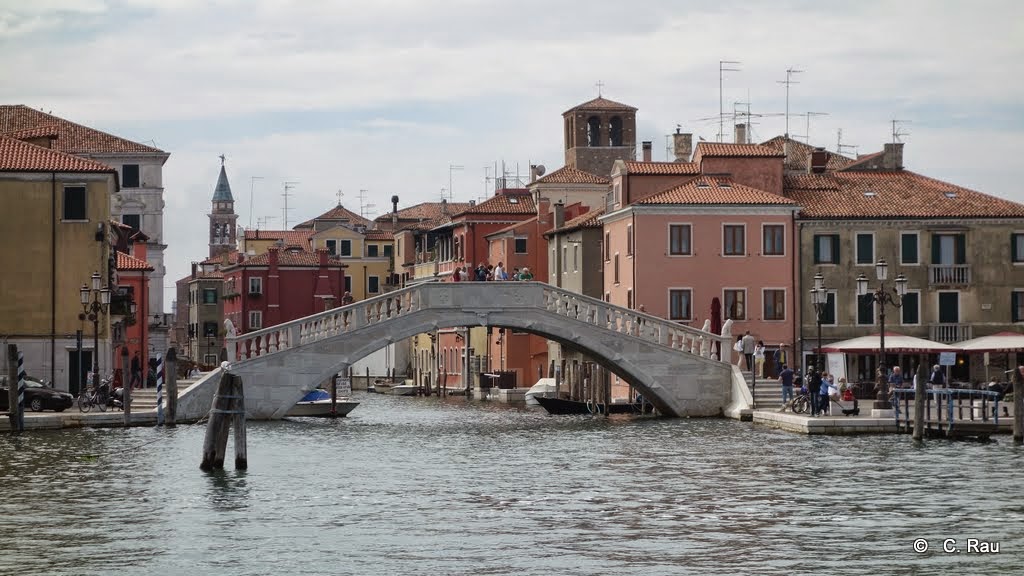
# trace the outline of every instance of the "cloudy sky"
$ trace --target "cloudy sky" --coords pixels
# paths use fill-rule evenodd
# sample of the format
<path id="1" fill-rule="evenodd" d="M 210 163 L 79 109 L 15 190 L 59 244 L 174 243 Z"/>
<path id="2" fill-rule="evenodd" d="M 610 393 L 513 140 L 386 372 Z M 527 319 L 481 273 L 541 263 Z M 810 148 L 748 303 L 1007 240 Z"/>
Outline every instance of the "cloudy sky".
<path id="1" fill-rule="evenodd" d="M 785 132 L 785 70 L 797 68 L 790 94 L 790 133 L 806 137 L 808 111 L 828 114 L 811 116 L 810 143 L 835 149 L 838 133 L 860 153 L 874 152 L 892 138 L 892 119 L 904 120 L 905 165 L 914 171 L 1024 203 L 1024 164 L 1018 157 L 1024 119 L 1024 81 L 1019 73 L 1024 56 L 1024 1 L 742 1 L 374 0 L 370 1 L 204 0 L 0 0 L 0 102 L 27 105 L 170 152 L 164 171 L 168 311 L 173 282 L 207 254 L 207 218 L 221 153 L 225 154 L 240 224 L 283 227 L 283 182 L 298 181 L 289 204 L 289 227 L 332 207 L 341 189 L 345 206 L 358 212 L 363 189 L 368 217 L 385 212 L 394 193 L 402 206 L 439 198 L 451 179 L 454 201 L 486 197 L 485 167 L 500 163 L 525 175 L 531 161 L 555 169 L 563 164 L 561 112 L 596 96 L 599 82 L 606 97 L 638 107 L 639 140 L 654 140 L 654 159 L 665 159 L 666 136 L 679 126 L 711 141 L 718 137 L 719 60 L 741 61 L 724 79 L 724 109 L 730 114 L 739 102 L 750 102 L 757 142 Z"/>

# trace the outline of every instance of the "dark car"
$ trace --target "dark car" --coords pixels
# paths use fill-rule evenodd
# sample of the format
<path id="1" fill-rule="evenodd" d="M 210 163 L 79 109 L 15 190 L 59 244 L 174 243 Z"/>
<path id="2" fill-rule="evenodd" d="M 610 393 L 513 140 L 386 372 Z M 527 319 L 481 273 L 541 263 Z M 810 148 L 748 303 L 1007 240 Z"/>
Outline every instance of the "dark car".
<path id="1" fill-rule="evenodd" d="M 34 411 L 52 410 L 60 412 L 72 406 L 74 397 L 70 394 L 53 389 L 43 382 L 36 378 L 27 375 L 25 393 L 25 407 Z M 6 377 L 0 377 L 0 410 L 9 411 L 9 394 Z"/>

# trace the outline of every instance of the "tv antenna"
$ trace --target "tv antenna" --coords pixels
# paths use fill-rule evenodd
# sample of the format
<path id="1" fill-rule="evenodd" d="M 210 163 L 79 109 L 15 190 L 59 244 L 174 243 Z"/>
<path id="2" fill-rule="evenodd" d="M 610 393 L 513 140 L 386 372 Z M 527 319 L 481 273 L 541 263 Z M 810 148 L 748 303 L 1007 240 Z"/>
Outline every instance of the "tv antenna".
<path id="1" fill-rule="evenodd" d="M 892 133 L 893 143 L 897 143 L 901 142 L 900 137 L 910 135 L 910 132 L 902 130 L 902 125 L 911 123 L 911 120 L 905 120 L 891 119 L 892 129 Z"/>
<path id="2" fill-rule="evenodd" d="M 483 180 L 485 185 L 484 194 L 485 198 L 490 190 L 490 184 L 493 179 L 491 176 L 492 167 L 485 165 L 484 167 L 485 175 Z"/>
<path id="3" fill-rule="evenodd" d="M 277 218 L 274 216 L 266 216 L 257 218 L 257 225 L 261 228 L 267 225 L 272 220 Z"/>
<path id="4" fill-rule="evenodd" d="M 733 71 L 741 71 L 740 67 L 734 68 L 730 66 L 738 66 L 742 64 L 740 61 L 733 61 L 719 60 L 719 103 L 720 105 L 718 143 L 723 141 L 724 125 L 723 83 L 724 72 Z"/>
<path id="5" fill-rule="evenodd" d="M 836 151 L 842 156 L 846 150 L 851 150 L 855 159 L 858 154 L 857 153 L 859 146 L 855 145 L 842 144 L 842 128 L 837 129 L 837 147 Z"/>
<path id="6" fill-rule="evenodd" d="M 371 203 L 366 203 L 365 201 L 367 197 L 366 194 L 369 191 L 366 189 L 360 189 L 358 197 L 360 205 L 360 216 L 365 218 L 370 209 L 375 207 L 375 204 Z"/>
<path id="7" fill-rule="evenodd" d="M 449 177 L 448 196 L 449 200 L 453 200 L 452 171 L 460 171 L 464 170 L 464 166 L 449 163 Z"/>
<path id="8" fill-rule="evenodd" d="M 807 144 L 810 144 L 810 132 L 811 118 L 814 116 L 826 116 L 830 113 L 820 112 L 807 112 L 803 114 L 797 114 L 797 116 L 804 116 L 806 121 L 805 128 L 805 134 L 802 136 Z M 793 135 L 796 137 L 802 137 L 799 135 Z"/>
<path id="9" fill-rule="evenodd" d="M 785 137 L 787 141 L 790 137 L 789 128 L 789 118 L 790 114 L 789 109 L 789 103 L 790 85 L 799 83 L 798 81 L 792 80 L 792 76 L 803 72 L 803 70 L 799 70 L 791 67 L 786 70 L 786 80 L 777 82 L 786 86 L 786 107 L 785 114 L 786 118 Z"/>
<path id="10" fill-rule="evenodd" d="M 250 197 L 249 214 L 250 212 L 249 223 L 249 227 L 252 228 L 253 210 L 254 184 L 256 180 L 261 180 L 264 178 L 260 176 L 251 176 Z"/>
<path id="11" fill-rule="evenodd" d="M 288 205 L 288 198 L 294 195 L 289 192 L 300 182 L 296 181 L 285 181 L 283 187 L 285 191 L 281 194 L 284 198 L 284 206 L 282 210 L 283 215 L 284 229 L 287 230 L 289 224 L 288 213 L 291 209 Z"/>

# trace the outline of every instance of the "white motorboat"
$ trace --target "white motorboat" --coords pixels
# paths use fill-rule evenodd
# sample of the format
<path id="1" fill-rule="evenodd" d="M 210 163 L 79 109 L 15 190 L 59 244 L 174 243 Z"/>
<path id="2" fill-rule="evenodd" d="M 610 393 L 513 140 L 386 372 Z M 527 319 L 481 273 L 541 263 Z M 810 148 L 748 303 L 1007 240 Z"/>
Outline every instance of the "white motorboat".
<path id="1" fill-rule="evenodd" d="M 527 405 L 536 406 L 540 405 L 536 398 L 538 397 L 553 398 L 557 398 L 556 389 L 556 383 L 555 378 L 541 378 L 525 393 L 525 401 Z M 562 390 L 563 396 L 566 391 Z"/>
<path id="2" fill-rule="evenodd" d="M 394 385 L 390 387 L 390 394 L 394 395 L 405 396 L 412 396 L 416 395 L 418 388 L 415 384 L 407 383 L 399 385 Z"/>
<path id="3" fill-rule="evenodd" d="M 285 417 L 331 417 L 332 401 L 328 392 L 321 389 L 315 389 L 307 394 L 286 413 Z M 359 402 L 351 400 L 346 397 L 339 397 L 335 404 L 335 415 L 341 417 L 345 416 L 358 406 Z"/>

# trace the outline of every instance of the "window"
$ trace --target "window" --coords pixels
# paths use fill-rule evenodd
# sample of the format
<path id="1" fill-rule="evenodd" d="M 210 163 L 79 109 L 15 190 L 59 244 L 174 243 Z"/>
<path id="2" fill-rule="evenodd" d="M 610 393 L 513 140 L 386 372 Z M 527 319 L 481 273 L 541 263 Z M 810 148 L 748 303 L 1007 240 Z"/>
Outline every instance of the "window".
<path id="1" fill-rule="evenodd" d="M 262 311 L 249 311 L 249 329 L 262 329 Z"/>
<path id="2" fill-rule="evenodd" d="M 606 232 L 604 238 L 604 244 L 603 248 L 604 254 L 604 259 L 606 262 L 610 261 L 610 232 Z"/>
<path id="3" fill-rule="evenodd" d="M 527 237 L 516 237 L 514 240 L 514 253 L 519 254 L 527 254 Z"/>
<path id="4" fill-rule="evenodd" d="M 827 294 L 827 300 L 821 311 L 821 323 L 824 325 L 836 325 L 836 291 L 829 291 Z"/>
<path id="5" fill-rule="evenodd" d="M 368 276 L 368 292 L 372 294 L 379 293 L 380 289 L 378 276 Z"/>
<path id="6" fill-rule="evenodd" d="M 920 294 L 917 290 L 912 292 L 908 291 L 902 298 L 901 315 L 901 323 L 904 325 L 915 325 L 920 324 Z"/>
<path id="7" fill-rule="evenodd" d="M 673 224 L 669 226 L 669 249 L 670 255 L 691 255 L 691 226 L 684 224 Z"/>
<path id="8" fill-rule="evenodd" d="M 627 292 L 627 308 L 632 309 L 634 308 L 633 291 L 632 289 L 628 289 Z"/>
<path id="9" fill-rule="evenodd" d="M 745 255 L 745 247 L 744 243 L 745 229 L 745 225 L 724 225 L 723 228 L 724 233 L 723 254 L 731 256 L 740 256 Z"/>
<path id="10" fill-rule="evenodd" d="M 262 277 L 249 277 L 249 285 L 248 294 L 255 295 L 262 294 Z"/>
<path id="11" fill-rule="evenodd" d="M 901 233 L 901 264 L 908 265 L 915 264 L 919 264 L 918 233 L 914 232 L 912 233 Z"/>
<path id="12" fill-rule="evenodd" d="M 1011 294 L 1011 321 L 1016 323 L 1019 322 L 1024 322 L 1024 291 L 1013 291 Z"/>
<path id="13" fill-rule="evenodd" d="M 122 223 L 132 228 L 132 232 L 137 232 L 140 230 L 141 216 L 138 214 L 122 214 Z"/>
<path id="14" fill-rule="evenodd" d="M 814 264 L 831 264 L 838 265 L 840 261 L 839 252 L 839 235 L 815 235 L 814 238 L 813 248 Z"/>
<path id="15" fill-rule="evenodd" d="M 369 244 L 366 246 L 367 252 L 367 257 L 377 257 L 379 254 L 379 246 L 375 244 Z"/>
<path id="16" fill-rule="evenodd" d="M 387 257 L 391 257 L 393 254 L 394 248 L 391 244 L 386 244 L 385 246 L 384 244 L 382 251 L 383 255 Z"/>
<path id="17" fill-rule="evenodd" d="M 633 240 L 634 242 L 633 233 L 633 227 L 631 224 L 627 226 L 627 247 L 626 251 L 628 257 L 633 255 Z"/>
<path id="18" fill-rule="evenodd" d="M 601 123 L 599 118 L 596 116 L 591 116 L 587 121 L 587 142 L 590 147 L 600 146 L 600 127 Z"/>
<path id="19" fill-rule="evenodd" d="M 856 233 L 856 263 L 859 265 L 872 265 L 875 263 L 874 252 L 874 235 L 871 233 Z"/>
<path id="20" fill-rule="evenodd" d="M 573 271 L 578 273 L 579 265 L 579 244 L 574 244 L 573 249 Z"/>
<path id="21" fill-rule="evenodd" d="M 352 244 L 351 240 L 344 239 L 340 241 L 340 256 L 352 256 Z"/>
<path id="22" fill-rule="evenodd" d="M 857 322 L 858 325 L 871 325 L 875 323 L 875 310 L 873 294 L 866 294 L 858 297 Z"/>
<path id="23" fill-rule="evenodd" d="M 218 333 L 218 323 L 215 321 L 207 321 L 203 323 L 203 337 L 209 338 L 210 337 L 217 337 Z"/>
<path id="24" fill-rule="evenodd" d="M 955 324 L 960 322 L 959 305 L 959 292 L 953 291 L 949 292 L 938 292 L 938 320 L 940 324 Z"/>
<path id="25" fill-rule="evenodd" d="M 1014 263 L 1024 263 L 1024 233 L 1013 233 L 1011 236 L 1011 261 Z"/>
<path id="26" fill-rule="evenodd" d="M 216 289 L 210 288 L 204 288 L 202 291 L 202 304 L 216 304 L 217 300 L 217 293 Z"/>
<path id="27" fill-rule="evenodd" d="M 785 320 L 785 290 L 779 289 L 765 289 L 763 292 L 763 304 L 764 308 L 763 315 L 764 320 Z"/>
<path id="28" fill-rule="evenodd" d="M 346 274 L 344 281 L 344 290 L 347 292 L 351 292 L 352 288 L 352 277 L 347 275 Z"/>
<path id="29" fill-rule="evenodd" d="M 337 255 L 337 240 L 329 239 L 325 241 L 325 246 L 327 250 L 330 255 Z"/>
<path id="30" fill-rule="evenodd" d="M 728 289 L 724 291 L 724 310 L 726 319 L 739 320 L 745 320 L 745 299 L 746 291 L 743 289 Z"/>
<path id="31" fill-rule="evenodd" d="M 86 209 L 86 186 L 65 186 L 64 191 L 63 220 L 77 221 L 87 220 Z"/>
<path id="32" fill-rule="evenodd" d="M 623 129 L 621 117 L 615 116 L 611 118 L 609 125 L 609 146 L 622 146 L 622 133 Z"/>
<path id="33" fill-rule="evenodd" d="M 562 273 L 566 273 L 568 270 L 568 247 L 563 245 L 562 254 Z"/>
<path id="34" fill-rule="evenodd" d="M 772 256 L 783 256 L 785 253 L 785 225 L 763 225 L 763 244 L 762 251 L 763 255 Z"/>
<path id="35" fill-rule="evenodd" d="M 613 276 L 615 285 L 620 283 L 620 274 L 619 257 L 619 253 L 616 253 L 614 257 L 614 276 Z"/>
<path id="36" fill-rule="evenodd" d="M 139 187 L 140 181 L 140 170 L 138 164 L 127 164 L 122 165 L 121 180 L 121 188 L 135 188 Z"/>
<path id="37" fill-rule="evenodd" d="M 939 265 L 953 265 L 966 263 L 966 257 L 965 234 L 933 234 L 932 239 L 932 264 Z"/>
<path id="38" fill-rule="evenodd" d="M 670 303 L 669 310 L 669 319 L 687 321 L 692 319 L 691 309 L 692 293 L 690 289 L 669 289 L 669 296 Z"/>

